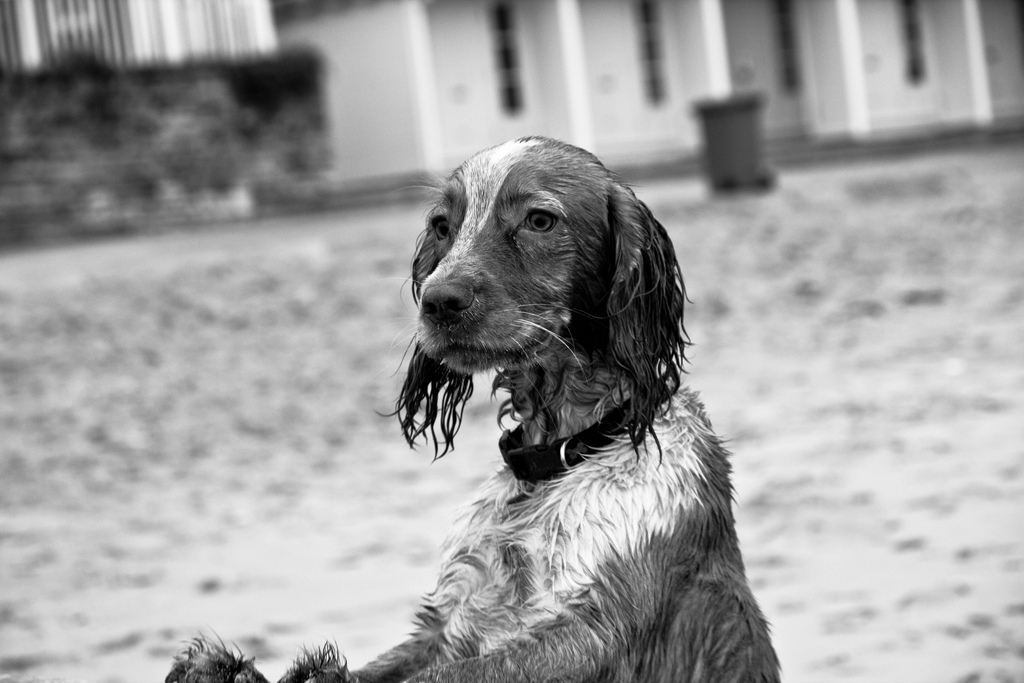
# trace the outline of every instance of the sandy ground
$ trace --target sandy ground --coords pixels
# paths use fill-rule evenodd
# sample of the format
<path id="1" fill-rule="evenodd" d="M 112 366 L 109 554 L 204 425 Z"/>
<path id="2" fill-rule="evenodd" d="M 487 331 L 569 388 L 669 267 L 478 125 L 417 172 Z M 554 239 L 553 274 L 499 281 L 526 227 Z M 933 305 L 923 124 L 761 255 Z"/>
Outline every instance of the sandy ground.
<path id="1" fill-rule="evenodd" d="M 423 209 L 398 207 L 230 227 L 207 234 L 173 235 L 0 255 L 0 681 L 52 677 L 99 682 L 162 680 L 174 650 L 198 631 L 214 632 L 248 651 L 273 681 L 301 645 L 335 640 L 356 667 L 404 637 L 417 597 L 432 586 L 437 549 L 456 507 L 497 463 L 495 413 L 481 381 L 455 453 L 431 465 L 430 453 L 407 450 L 388 412 L 413 318 L 404 279 Z M 697 181 L 658 181 L 638 189 L 673 235 L 693 300 L 686 324 L 695 343 L 690 378 L 734 452 L 738 523 L 750 579 L 770 621 L 788 682 L 1024 682 L 1024 147 L 1013 146 L 787 172 L 776 192 L 760 197 L 709 198 Z"/>

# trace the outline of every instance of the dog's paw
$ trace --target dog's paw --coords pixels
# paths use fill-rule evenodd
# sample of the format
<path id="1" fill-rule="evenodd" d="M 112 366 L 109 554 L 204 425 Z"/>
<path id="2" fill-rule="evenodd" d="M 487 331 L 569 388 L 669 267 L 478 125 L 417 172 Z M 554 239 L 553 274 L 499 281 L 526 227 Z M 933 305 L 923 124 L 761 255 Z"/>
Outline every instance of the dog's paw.
<path id="1" fill-rule="evenodd" d="M 220 641 L 215 642 L 204 637 L 197 637 L 180 653 L 175 657 L 171 670 L 165 679 L 165 683 L 269 683 L 265 677 L 255 668 L 253 659 L 245 659 L 240 652 L 231 650 Z"/>
<path id="2" fill-rule="evenodd" d="M 328 643 L 316 650 L 304 650 L 281 679 L 277 683 L 357 683 L 355 677 L 349 672 L 345 658 L 339 654 L 337 647 Z"/>

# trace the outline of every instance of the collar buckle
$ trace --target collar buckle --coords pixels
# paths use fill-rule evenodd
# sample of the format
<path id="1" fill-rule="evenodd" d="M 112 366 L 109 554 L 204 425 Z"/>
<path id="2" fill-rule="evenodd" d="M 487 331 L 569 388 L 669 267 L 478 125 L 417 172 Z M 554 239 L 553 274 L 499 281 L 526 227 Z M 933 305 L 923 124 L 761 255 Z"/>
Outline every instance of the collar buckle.
<path id="1" fill-rule="evenodd" d="M 511 431 L 505 429 L 499 440 L 499 447 L 504 461 L 517 479 L 521 481 L 534 482 L 546 481 L 566 472 L 586 459 L 586 454 L 611 443 L 614 437 L 627 429 L 623 423 L 625 413 L 623 408 L 617 408 L 582 433 L 545 444 L 522 446 L 523 430 L 522 424 Z"/>
<path id="2" fill-rule="evenodd" d="M 569 469 L 566 447 L 570 439 L 562 439 L 550 444 L 543 444 L 521 447 L 522 426 L 513 431 L 505 430 L 499 441 L 499 445 L 504 461 L 516 478 L 522 481 L 538 482 L 548 480 Z"/>

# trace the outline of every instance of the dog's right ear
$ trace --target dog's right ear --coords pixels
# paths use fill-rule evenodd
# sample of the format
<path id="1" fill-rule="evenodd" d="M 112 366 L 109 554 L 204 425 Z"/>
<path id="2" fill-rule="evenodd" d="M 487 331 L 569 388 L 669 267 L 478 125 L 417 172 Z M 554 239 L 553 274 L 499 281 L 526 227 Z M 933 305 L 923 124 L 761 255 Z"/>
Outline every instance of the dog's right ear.
<path id="1" fill-rule="evenodd" d="M 424 353 L 418 344 L 414 344 L 404 383 L 395 405 L 394 415 L 398 417 L 406 440 L 411 448 L 420 437 L 433 442 L 436 459 L 452 449 L 455 435 L 461 425 L 464 407 L 473 392 L 472 376 L 459 373 Z M 441 258 L 433 232 L 428 226 L 418 239 L 412 266 L 412 290 L 414 302 L 419 303 L 423 283 L 436 268 Z M 422 421 L 416 418 L 422 410 Z"/>
<path id="2" fill-rule="evenodd" d="M 453 446 L 454 438 L 461 425 L 464 407 L 473 392 L 473 376 L 455 372 L 439 361 L 430 357 L 416 344 L 413 350 L 405 381 L 396 403 L 394 415 L 398 417 L 404 435 L 411 448 L 420 437 L 434 442 L 435 458 L 445 455 Z M 416 419 L 422 409 L 422 420 Z M 440 441 L 437 432 L 438 428 L 440 432 Z"/>

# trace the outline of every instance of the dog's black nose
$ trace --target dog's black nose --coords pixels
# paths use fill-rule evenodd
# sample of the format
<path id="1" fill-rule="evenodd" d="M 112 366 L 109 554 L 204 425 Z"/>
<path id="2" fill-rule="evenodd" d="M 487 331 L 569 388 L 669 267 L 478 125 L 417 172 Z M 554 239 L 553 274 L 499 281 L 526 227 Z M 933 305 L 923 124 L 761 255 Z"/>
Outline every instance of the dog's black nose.
<path id="1" fill-rule="evenodd" d="M 475 299 L 475 293 L 470 283 L 465 281 L 457 280 L 430 285 L 424 290 L 421 302 L 421 314 L 438 326 L 451 326 L 458 323 L 464 311 L 472 306 Z"/>

